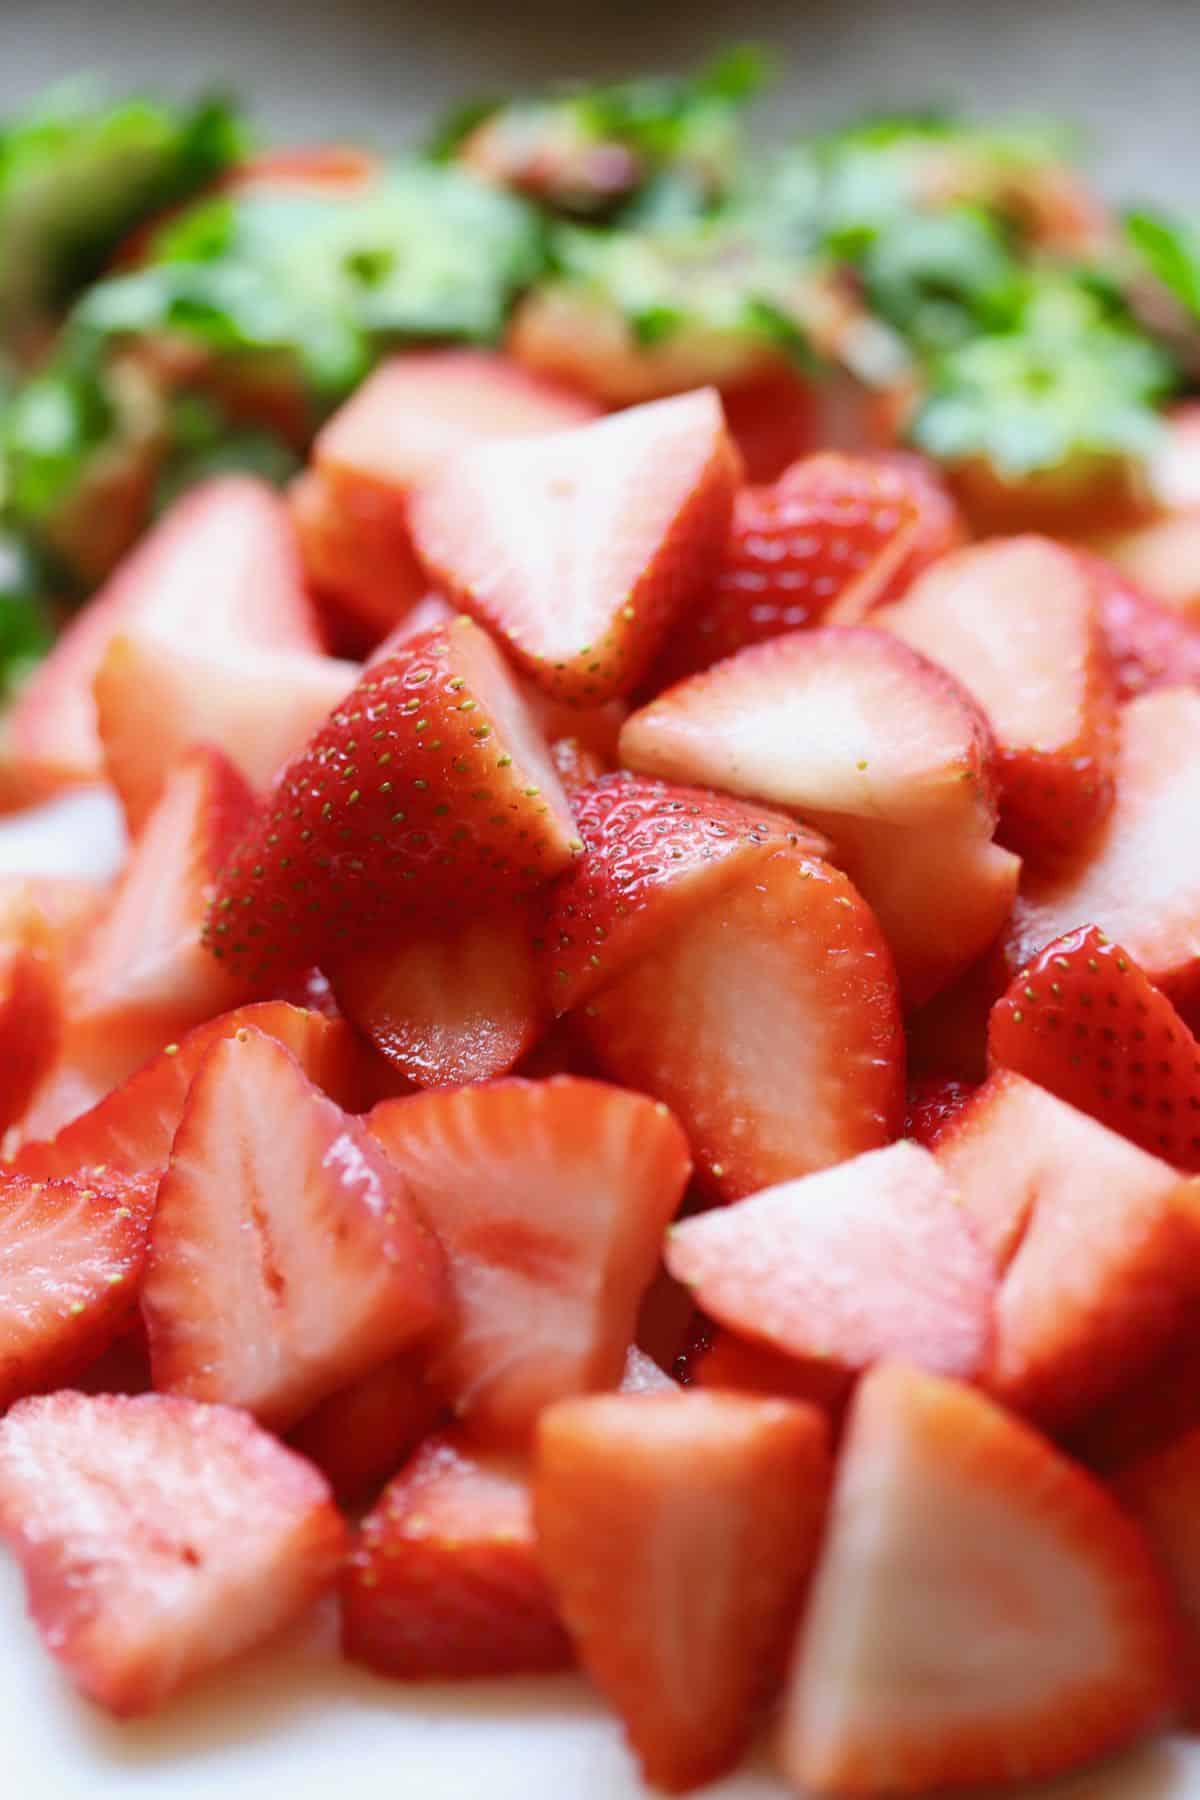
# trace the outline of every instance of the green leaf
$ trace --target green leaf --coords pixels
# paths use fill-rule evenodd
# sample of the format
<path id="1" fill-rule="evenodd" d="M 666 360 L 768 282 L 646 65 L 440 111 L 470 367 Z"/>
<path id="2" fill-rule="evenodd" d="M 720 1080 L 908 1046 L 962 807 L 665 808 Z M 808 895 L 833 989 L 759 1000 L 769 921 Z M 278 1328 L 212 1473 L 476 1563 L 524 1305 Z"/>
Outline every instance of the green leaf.
<path id="1" fill-rule="evenodd" d="M 0 699 L 7 698 L 49 649 L 52 636 L 44 593 L 42 572 L 36 559 L 18 535 L 0 529 Z"/>
<path id="2" fill-rule="evenodd" d="M 159 473 L 154 495 L 154 511 L 162 511 L 191 486 L 219 474 L 234 472 L 253 473 L 281 487 L 299 470 L 301 458 L 273 432 L 232 422 L 224 410 L 202 395 L 186 394 L 178 396 L 170 412 L 169 433 L 171 449 Z"/>
<path id="3" fill-rule="evenodd" d="M 17 392 L 0 421 L 0 495 L 6 515 L 36 529 L 52 517 L 78 487 L 93 456 L 113 438 L 117 422 L 112 399 L 102 379 L 95 373 L 54 365 Z"/>
<path id="4" fill-rule="evenodd" d="M 1127 213 L 1124 222 L 1127 238 L 1153 276 L 1194 315 L 1200 317 L 1200 230 L 1188 223 L 1171 219 L 1163 214 L 1140 210 Z"/>

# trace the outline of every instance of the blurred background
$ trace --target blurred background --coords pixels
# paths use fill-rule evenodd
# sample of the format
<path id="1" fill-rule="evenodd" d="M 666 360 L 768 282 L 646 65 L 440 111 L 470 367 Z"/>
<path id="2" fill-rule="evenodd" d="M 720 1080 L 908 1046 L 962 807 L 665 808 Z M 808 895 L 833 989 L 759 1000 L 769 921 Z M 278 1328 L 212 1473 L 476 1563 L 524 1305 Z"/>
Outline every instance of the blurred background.
<path id="1" fill-rule="evenodd" d="M 453 98 L 561 76 L 603 76 L 687 67 L 728 41 L 758 41 L 779 53 L 779 80 L 758 113 L 765 131 L 821 127 L 862 107 L 947 100 L 982 112 L 1055 113 L 1077 120 L 1091 139 L 1092 162 L 1113 195 L 1191 202 L 1195 185 L 1200 8 L 1191 0 L 1007 0 L 990 6 L 958 0 L 712 0 L 623 0 L 589 9 L 558 0 L 444 0 L 413 5 L 404 0 L 158 0 L 0 0 L 0 109 L 25 102 L 47 84 L 84 69 L 108 74 L 116 92 L 146 85 L 185 93 L 222 81 L 251 97 L 265 127 L 298 137 L 358 132 L 388 143 L 400 141 Z"/>

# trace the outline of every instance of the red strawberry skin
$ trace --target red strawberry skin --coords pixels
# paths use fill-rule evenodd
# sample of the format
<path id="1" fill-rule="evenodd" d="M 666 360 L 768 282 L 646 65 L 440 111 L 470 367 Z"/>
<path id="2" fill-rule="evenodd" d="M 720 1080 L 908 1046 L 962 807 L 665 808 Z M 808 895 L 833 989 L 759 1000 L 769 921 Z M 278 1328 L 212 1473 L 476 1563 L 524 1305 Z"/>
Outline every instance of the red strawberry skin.
<path id="1" fill-rule="evenodd" d="M 941 1134 L 953 1121 L 969 1100 L 977 1085 L 952 1076 L 925 1075 L 910 1081 L 903 1135 L 928 1148 L 933 1148 Z"/>
<path id="2" fill-rule="evenodd" d="M 46 1643 L 84 1693 L 121 1718 L 151 1712 L 201 1673 L 247 1650 L 300 1616 L 333 1582 L 346 1535 L 323 1478 L 239 1412 L 166 1396 L 87 1396 L 66 1391 L 20 1403 L 0 1424 L 0 1528 L 23 1569 L 30 1611 Z"/>
<path id="3" fill-rule="evenodd" d="M 480 628 L 463 618 L 444 630 L 434 628 L 371 666 L 353 692 L 286 770 L 224 870 L 206 929 L 206 942 L 225 967 L 260 980 L 361 947 L 407 921 L 486 912 L 496 901 L 526 894 L 568 866 L 575 830 L 544 745 L 526 716 L 497 652 Z"/>
<path id="4" fill-rule="evenodd" d="M 1200 1718 L 1200 1429 L 1192 1429 L 1164 1448 L 1122 1470 L 1113 1483 L 1117 1498 L 1142 1525 L 1158 1564 L 1167 1577 L 1183 1629 L 1187 1708 L 1190 1723 Z"/>
<path id="5" fill-rule="evenodd" d="M 549 1672 L 569 1667 L 574 1658 L 536 1555 L 529 1482 L 517 1459 L 472 1449 L 450 1433 L 430 1438 L 392 1482 L 362 1524 L 342 1578 L 342 1639 L 345 1656 L 384 1675 L 407 1681 L 457 1679 Z"/>
<path id="6" fill-rule="evenodd" d="M 17 942 L 0 949 L 0 1133 L 17 1123 L 25 1113 L 42 1081 L 49 1075 L 59 1057 L 62 1029 L 62 1006 L 59 976 L 51 952 L 28 942 Z"/>
<path id="7" fill-rule="evenodd" d="M 837 1365 L 787 1355 L 747 1340 L 696 1312 L 684 1348 L 676 1361 L 674 1373 L 681 1386 L 734 1391 L 807 1402 L 828 1416 L 835 1425 L 840 1419 L 854 1386 L 855 1377 Z"/>
<path id="8" fill-rule="evenodd" d="M 374 1493 L 418 1447 L 445 1411 L 441 1398 L 425 1379 L 423 1354 L 418 1350 L 403 1353 L 322 1402 L 290 1434 L 289 1443 L 325 1474 L 339 1500 L 351 1505 Z"/>
<path id="9" fill-rule="evenodd" d="M 1015 980 L 993 1008 L 988 1029 L 991 1066 L 1015 1070 L 1160 1158 L 1192 1173 L 1200 1173 L 1200 1046 L 1166 996 L 1153 986 L 1133 960 L 1095 926 L 1085 926 L 1051 943 Z"/>

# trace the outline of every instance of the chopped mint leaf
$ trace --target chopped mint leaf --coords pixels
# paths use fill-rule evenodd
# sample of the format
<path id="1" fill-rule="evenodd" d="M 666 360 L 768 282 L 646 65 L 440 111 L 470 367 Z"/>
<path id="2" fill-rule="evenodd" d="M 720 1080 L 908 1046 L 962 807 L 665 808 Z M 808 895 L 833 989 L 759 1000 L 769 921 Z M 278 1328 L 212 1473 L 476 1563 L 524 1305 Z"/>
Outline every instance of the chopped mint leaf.
<path id="1" fill-rule="evenodd" d="M 1200 318 L 1200 227 L 1143 209 L 1127 213 L 1124 223 L 1127 239 L 1155 279 L 1192 314 Z"/>

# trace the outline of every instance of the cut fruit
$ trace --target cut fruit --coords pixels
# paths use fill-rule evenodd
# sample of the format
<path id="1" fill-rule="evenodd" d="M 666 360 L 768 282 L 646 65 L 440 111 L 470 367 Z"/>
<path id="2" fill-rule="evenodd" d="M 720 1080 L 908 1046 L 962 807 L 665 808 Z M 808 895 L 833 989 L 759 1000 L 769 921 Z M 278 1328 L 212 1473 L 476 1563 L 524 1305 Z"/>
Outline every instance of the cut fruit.
<path id="1" fill-rule="evenodd" d="M 672 1793 L 700 1786 L 733 1768 L 751 1733 L 759 1705 L 776 1686 L 817 1542 L 828 1489 L 826 1422 L 814 1409 L 782 1401 L 693 1391 L 658 1395 L 618 1395 L 563 1402 L 542 1416 L 535 1460 L 535 1514 L 539 1554 L 583 1666 L 619 1713 L 646 1780 Z"/>
<path id="2" fill-rule="evenodd" d="M 1193 1429 L 1164 1449 L 1123 1470 L 1114 1482 L 1117 1499 L 1141 1523 L 1156 1559 L 1167 1578 L 1184 1628 L 1186 1693 L 1189 1718 L 1194 1721 L 1200 1714 L 1200 1429 Z"/>
<path id="3" fill-rule="evenodd" d="M 746 1340 L 704 1318 L 703 1314 L 695 1314 L 687 1343 L 675 1366 L 681 1386 L 705 1389 L 732 1390 L 761 1396 L 806 1401 L 828 1416 L 835 1425 L 839 1421 L 856 1379 L 830 1363 L 809 1361 L 782 1354 Z"/>
<path id="4" fill-rule="evenodd" d="M 413 551 L 405 507 L 398 507 L 391 496 L 349 485 L 343 492 L 319 469 L 304 470 L 292 483 L 287 496 L 306 576 L 318 596 L 344 615 L 345 623 L 370 647 L 402 621 L 428 591 L 428 580 Z"/>
<path id="5" fill-rule="evenodd" d="M 419 1348 L 392 1359 L 320 1403 L 288 1436 L 292 1446 L 322 1470 L 340 1501 L 352 1505 L 371 1495 L 391 1477 L 432 1431 L 445 1411 L 443 1402 L 425 1379 L 423 1354 Z"/>
<path id="6" fill-rule="evenodd" d="M 444 1312 L 447 1286 L 440 1248 L 412 1207 L 406 1182 L 366 1130 L 317 1090 L 282 1044 L 245 1026 L 212 1047 L 191 1084 L 159 1194 L 142 1297 L 156 1388 L 245 1407 L 280 1430 L 292 1425 L 326 1397 L 368 1373 L 432 1330 Z"/>
<path id="7" fill-rule="evenodd" d="M 958 1116 L 976 1090 L 978 1084 L 950 1076 L 924 1076 L 910 1081 L 903 1136 L 931 1150 L 942 1134 Z"/>
<path id="8" fill-rule="evenodd" d="M 1141 592 L 1115 567 L 1102 558 L 1079 552 L 1097 589 L 1101 616 L 1118 697 L 1122 702 L 1159 687 L 1200 686 L 1200 628 Z"/>
<path id="9" fill-rule="evenodd" d="M 342 1640 L 345 1656 L 384 1675 L 407 1681 L 457 1679 L 548 1672 L 569 1667 L 574 1658 L 537 1558 L 528 1475 L 516 1458 L 472 1449 L 451 1433 L 430 1438 L 389 1486 L 363 1522 L 342 1577 Z"/>
<path id="10" fill-rule="evenodd" d="M 474 1435 L 507 1445 L 526 1442 L 542 1407 L 564 1396 L 618 1385 L 641 1300 L 655 1272 L 664 1229 L 676 1211 L 691 1169 L 683 1134 L 666 1110 L 640 1095 L 563 1075 L 541 1083 L 515 1079 L 386 1102 L 371 1113 L 369 1124 L 447 1249 L 457 1306 L 430 1359 L 430 1380 L 445 1392 Z"/>
<path id="11" fill-rule="evenodd" d="M 20 1403 L 0 1424 L 0 1534 L 7 1538 L 24 1573 L 30 1610 L 46 1644 L 87 1696 L 121 1717 L 152 1711 L 202 1673 L 263 1642 L 304 1613 L 334 1581 L 346 1534 L 323 1479 L 302 1459 L 282 1447 L 243 1413 L 156 1394 L 135 1397 L 62 1392 Z"/>
<path id="12" fill-rule="evenodd" d="M 1050 1777 L 1111 1753 L 1162 1723 L 1175 1695 L 1173 1634 L 1165 1596 L 1139 1531 L 1101 1487 L 1029 1429 L 965 1386 L 887 1365 L 864 1378 L 853 1406 L 779 1739 L 783 1771 L 802 1791 L 837 1796 L 904 1795 Z"/>

